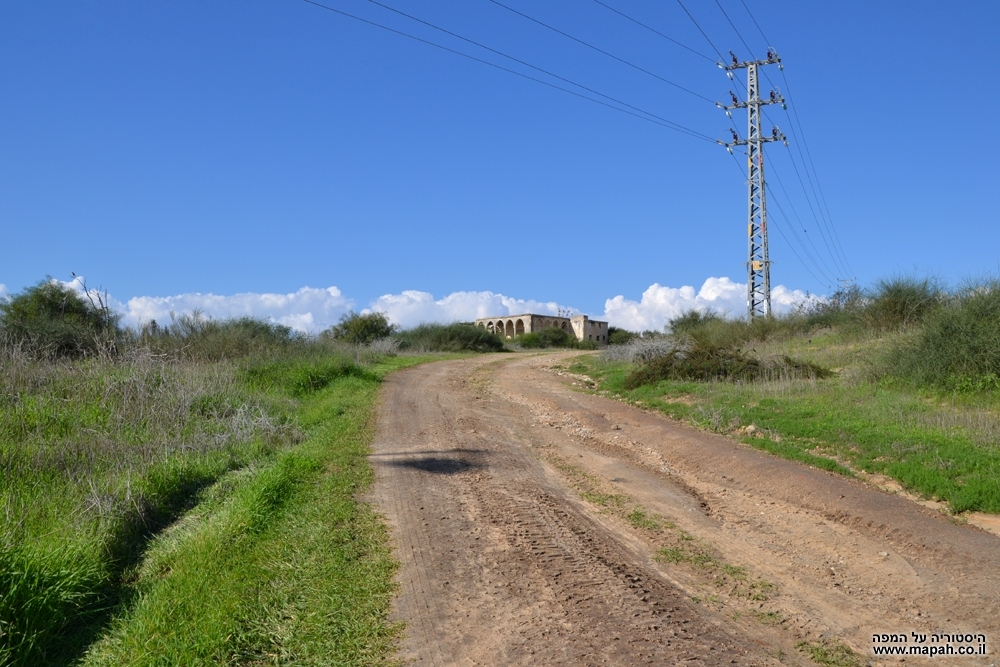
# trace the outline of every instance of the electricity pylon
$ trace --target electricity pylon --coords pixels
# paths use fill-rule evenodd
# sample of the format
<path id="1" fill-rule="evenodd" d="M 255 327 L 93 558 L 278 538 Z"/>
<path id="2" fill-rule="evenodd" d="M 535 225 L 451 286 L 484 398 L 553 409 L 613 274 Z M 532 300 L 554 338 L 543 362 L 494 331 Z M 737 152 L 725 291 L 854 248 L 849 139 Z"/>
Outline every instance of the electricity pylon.
<path id="1" fill-rule="evenodd" d="M 736 131 L 732 129 L 733 141 L 729 143 L 718 141 L 731 152 L 734 146 L 746 146 L 748 161 L 748 264 L 747 309 L 749 319 L 761 316 L 769 316 L 771 312 L 770 283 L 770 263 L 768 251 L 766 204 L 763 144 L 777 140 L 787 143 L 785 135 L 776 127 L 772 128 L 771 136 L 764 136 L 761 131 L 761 107 L 770 104 L 784 104 L 784 98 L 773 89 L 768 98 L 762 99 L 759 94 L 758 67 L 776 63 L 781 69 L 781 60 L 773 50 L 769 49 L 765 60 L 740 61 L 731 51 L 732 65 L 719 64 L 732 80 L 734 70 L 747 68 L 747 101 L 741 101 L 730 91 L 733 103 L 730 107 L 718 104 L 731 117 L 731 110 L 746 108 L 748 113 L 748 130 L 746 139 L 740 139 Z"/>

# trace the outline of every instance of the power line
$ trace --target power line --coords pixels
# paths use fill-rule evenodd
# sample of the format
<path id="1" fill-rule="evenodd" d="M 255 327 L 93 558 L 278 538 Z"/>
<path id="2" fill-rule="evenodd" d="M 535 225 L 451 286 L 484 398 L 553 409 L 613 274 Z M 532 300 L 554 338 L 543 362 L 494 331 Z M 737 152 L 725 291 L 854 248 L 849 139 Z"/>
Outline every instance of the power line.
<path id="1" fill-rule="evenodd" d="M 816 257 L 820 256 L 818 251 L 808 235 L 807 231 L 803 226 L 803 232 L 816 254 L 815 258 L 807 245 L 803 242 L 790 218 L 782 206 L 780 200 L 775 194 L 773 190 L 768 188 L 768 197 L 775 205 L 782 216 L 788 224 L 789 229 L 797 243 L 811 263 L 812 268 L 804 261 L 779 225 L 774 225 L 804 268 L 819 282 L 831 285 L 834 281 L 830 276 L 824 262 L 817 261 Z M 771 164 L 771 170 L 786 197 L 788 196 L 780 179 Z M 788 203 L 797 219 L 797 213 L 789 197 Z M 746 179 L 747 175 L 737 161 L 737 165 Z M 769 223 L 775 223 L 775 217 L 769 217 Z M 823 278 L 818 277 L 812 269 L 816 270 Z"/>
<path id="2" fill-rule="evenodd" d="M 719 0 L 715 0 L 716 4 L 748 52 L 752 54 L 753 50 L 746 41 L 728 14 L 723 7 Z M 770 79 L 766 71 L 762 72 L 764 77 L 772 87 L 772 89 L 775 88 L 774 84 Z"/>
<path id="3" fill-rule="evenodd" d="M 326 10 L 416 41 L 541 84 L 646 121 L 671 129 L 708 142 L 716 143 L 711 137 L 628 104 L 617 99 L 586 87 L 485 46 L 473 42 L 453 33 L 448 32 L 459 38 L 491 51 L 585 90 L 637 111 L 638 113 L 602 101 L 552 83 L 442 45 L 320 3 L 313 0 L 302 0 L 307 3 Z M 431 25 L 414 18 L 415 20 Z"/>
<path id="4" fill-rule="evenodd" d="M 818 228 L 832 260 L 838 271 L 842 271 L 845 269 L 840 264 L 839 259 L 830 246 L 823 228 L 823 223 L 821 217 L 817 215 L 815 209 L 807 191 L 800 171 L 793 154 L 789 151 L 790 160 L 803 192 L 803 194 Z M 801 147 L 795 146 L 799 150 L 801 158 Z M 809 176 L 807 169 L 806 176 Z M 803 164 L 803 171 L 805 169 Z"/>
<path id="5" fill-rule="evenodd" d="M 780 225 L 775 225 L 775 227 L 795 256 L 810 275 L 819 283 L 830 283 L 829 279 L 824 280 L 818 277 L 812 270 L 808 264 L 804 261 L 795 248 L 788 240 Z M 730 153 L 741 175 L 746 179 L 748 178 L 746 173 L 734 154 Z M 794 226 L 789 225 L 797 241 L 802 247 L 804 252 L 809 255 L 808 250 L 802 243 L 794 229 Z M 818 271 L 819 269 L 814 259 L 810 255 L 810 259 L 816 267 Z M 776 202 L 780 211 L 781 209 L 780 203 Z"/>
<path id="6" fill-rule="evenodd" d="M 749 53 L 751 54 L 754 52 L 744 39 L 727 13 L 726 13 L 719 0 L 715 0 L 716 4 L 733 29 L 736 33 L 742 43 Z M 766 78 L 766 71 L 764 74 Z"/>
<path id="7" fill-rule="evenodd" d="M 822 187 L 819 184 L 818 174 L 814 166 L 805 136 L 795 105 L 792 105 L 792 116 L 799 130 L 798 134 L 801 138 L 811 168 L 816 175 L 817 186 L 822 196 Z M 836 228 L 832 225 L 832 219 L 829 223 L 836 240 L 836 244 L 844 261 L 850 271 L 850 275 L 853 275 L 853 270 L 848 262 L 839 239 L 839 235 L 836 234 Z M 782 70 L 782 75 L 786 90 L 787 90 L 790 96 L 790 86 L 784 73 Z M 803 166 L 805 169 L 805 158 L 803 158 Z M 823 203 L 825 206 L 825 196 L 823 196 Z M 817 206 L 819 206 L 819 198 L 817 198 Z M 829 210 L 827 206 L 827 216 L 829 216 Z"/>
<path id="8" fill-rule="evenodd" d="M 624 64 L 676 88 L 713 104 L 715 101 L 646 69 L 630 62 L 613 54 L 541 21 L 496 0 L 488 0 L 489 2 L 507 10 L 537 24 L 606 56 Z"/>
<path id="9" fill-rule="evenodd" d="M 642 22 L 599 0 L 593 0 L 598 4 L 630 21 L 679 46 L 711 62 L 716 62 L 711 57 L 707 56 L 696 50 L 670 37 Z"/>
<path id="10" fill-rule="evenodd" d="M 831 248 L 827 239 L 827 233 L 823 231 L 824 224 L 828 229 L 832 240 L 832 227 L 823 215 L 816 189 L 809 171 L 806 165 L 801 146 L 797 143 L 796 148 L 803 163 L 802 169 L 805 173 L 813 195 L 813 199 L 810 199 L 805 187 L 793 154 L 789 153 L 790 159 L 798 177 L 808 204 L 825 243 L 830 253 L 834 263 L 838 265 L 838 270 L 843 272 L 847 271 L 845 265 L 835 251 Z M 819 217 L 813 207 L 812 202 L 814 199 L 816 203 L 816 207 L 819 211 Z"/>
<path id="11" fill-rule="evenodd" d="M 810 179 L 810 185 L 813 190 L 813 197 L 817 199 L 815 210 L 813 207 L 812 202 L 805 188 L 801 173 L 795 160 L 794 155 L 790 153 L 789 155 L 792 166 L 795 171 L 808 206 L 812 215 L 813 219 L 827 249 L 830 258 L 834 264 L 836 270 L 834 274 L 846 272 L 841 259 L 831 247 L 827 237 L 828 233 L 832 239 L 832 232 L 833 226 L 822 215 L 822 211 L 819 207 L 819 201 L 816 197 L 815 190 Z M 772 163 L 771 170 L 788 200 L 789 204 L 796 216 L 803 231 L 807 236 L 817 255 L 829 271 L 829 269 L 822 255 L 816 247 L 808 233 L 805 226 L 794 207 L 792 200 Z M 799 152 L 801 157 L 802 152 L 797 143 L 796 147 Z M 809 175 L 808 170 L 805 170 L 805 165 L 803 161 L 803 168 L 806 172 L 807 178 Z M 762 114 L 770 120 L 766 113 L 762 109 Z M 818 208 L 820 211 L 820 217 L 815 213 Z M 827 227 L 827 233 L 823 228 L 825 223 Z"/>
<path id="12" fill-rule="evenodd" d="M 832 271 L 809 234 L 802 219 L 794 205 L 792 197 L 789 195 L 777 170 L 772 162 L 769 167 L 771 173 L 777 182 L 791 209 L 795 219 L 816 255 L 818 259 L 817 268 L 819 269 L 821 263 L 824 274 L 831 274 L 836 275 L 837 271 Z M 789 221 L 791 224 L 791 218 L 785 214 Z"/>
<path id="13" fill-rule="evenodd" d="M 829 288 L 836 282 L 824 271 L 820 267 L 799 237 L 794 225 L 784 210 L 779 199 L 774 198 L 773 202 L 784 219 L 797 242 L 801 247 L 822 277 L 818 277 L 802 260 L 796 251 L 794 246 L 790 243 L 781 226 L 775 224 L 777 218 L 773 214 L 769 219 L 769 223 L 775 227 L 786 243 L 807 270 L 818 282 L 825 283 Z"/>
<path id="14" fill-rule="evenodd" d="M 827 240 L 827 236 L 823 228 L 823 223 L 828 221 L 824 218 L 823 218 L 821 223 L 821 218 L 816 216 L 816 212 L 813 208 L 812 203 L 807 193 L 796 163 L 792 157 L 792 163 L 803 189 L 803 193 L 805 196 L 818 228 L 832 260 L 835 265 L 839 263 L 839 259 L 836 253 L 832 249 L 831 251 L 829 243 Z M 760 295 L 762 297 L 762 301 L 769 301 L 767 291 L 768 293 L 768 285 L 769 281 L 767 275 L 766 276 L 767 269 L 766 265 L 768 261 L 767 257 L 766 240 L 766 236 L 761 233 L 761 243 L 763 252 L 761 256 L 763 261 L 761 263 L 764 270 L 764 274 L 762 281 L 762 286 L 763 288 Z M 740 32 L 731 18 L 718 0 L 715 0 L 715 2 L 721 12 L 747 50 L 752 52 L 751 48 Z M 698 29 L 713 48 L 718 54 L 719 50 L 714 45 L 696 20 L 684 6 L 681 0 L 678 0 L 678 2 Z M 810 256 L 811 261 L 813 261 L 817 269 L 826 276 L 826 272 L 822 270 L 816 260 L 811 257 L 811 254 L 799 238 L 794 226 L 790 227 L 806 254 Z M 816 248 L 811 239 L 806 232 L 805 228 L 803 226 L 803 231 L 806 235 L 809 242 L 813 247 L 818 257 L 822 260 L 822 256 Z M 764 75 L 770 85 L 774 88 L 774 84 L 767 75 L 765 71 Z M 785 215 L 783 210 L 782 210 L 779 202 L 775 201 L 779 209 Z M 749 301 L 754 301 L 754 295 L 751 293 Z M 779 184 L 784 192 L 784 187 L 779 178 Z M 753 311 L 751 306 L 751 317 L 754 315 Z M 801 153 L 801 147 L 800 149 L 797 144 L 797 148 Z M 770 61 L 770 50 L 769 52 L 768 60 Z M 803 162 L 805 167 L 805 158 L 803 157 Z M 747 91 L 749 96 L 750 91 L 748 87 Z M 753 278 L 753 273 L 751 270 L 751 278 Z M 744 7 L 749 11 L 744 2 Z M 751 230 L 754 228 L 751 222 Z M 817 199 L 817 206 L 819 205 L 818 198 Z M 751 211 L 753 211 L 753 207 L 751 204 Z M 751 248 L 753 251 L 753 244 L 751 244 Z M 748 290 L 752 292 L 752 291 L 748 286 Z M 783 74 L 783 68 L 779 67 L 782 71 Z M 762 37 L 764 32 L 760 31 L 762 35 Z M 812 182 L 810 178 L 810 183 L 812 186 Z M 754 19 L 755 25 L 757 21 Z M 758 23 L 758 31 L 760 27 Z M 788 202 L 791 202 L 790 197 Z M 763 203 L 763 198 L 760 202 Z M 763 38 L 767 41 L 766 37 Z M 801 133 L 801 126 L 800 129 L 800 135 Z M 721 59 L 721 53 L 719 53 Z M 783 232 L 781 236 L 784 236 Z M 779 231 L 781 231 L 779 226 Z M 825 266 L 825 261 L 823 263 Z M 811 275 L 812 271 L 810 271 Z M 813 274 L 814 278 L 815 274 Z M 807 175 L 808 177 L 808 170 Z"/>
<path id="15" fill-rule="evenodd" d="M 765 43 L 770 44 L 770 42 L 764 34 L 761 28 L 744 0 L 740 0 L 745 9 L 748 14 L 761 35 L 765 42 Z"/>
<path id="16" fill-rule="evenodd" d="M 846 271 L 847 275 L 854 275 L 851 270 L 828 209 L 824 212 L 821 204 L 821 196 L 817 194 L 817 187 L 822 194 L 817 171 L 811 158 L 803 129 L 799 120 L 796 108 L 792 105 L 793 119 L 798 127 L 798 134 L 806 150 L 806 155 L 802 155 L 802 149 L 796 141 L 796 146 L 803 163 L 803 169 L 813 191 L 813 196 L 820 214 L 818 218 L 803 184 L 803 191 L 825 244 L 835 265 L 839 266 L 838 271 Z M 749 50 L 750 47 L 722 5 L 719 0 L 714 1 L 745 47 Z M 764 40 L 768 42 L 767 38 L 744 0 L 740 0 L 745 9 Z M 787 93 L 791 96 L 790 90 L 783 66 L 780 69 Z M 801 177 L 793 157 L 790 153 L 792 163 L 801 182 Z M 830 248 L 830 244 L 827 240 L 828 233 L 833 242 L 835 250 Z M 774 89 L 774 84 L 765 72 L 765 77 Z M 805 164 L 807 155 L 809 159 L 809 165 Z M 813 174 L 816 175 L 816 183 L 813 182 Z M 808 166 L 812 167 L 812 175 Z M 826 197 L 822 197 L 824 205 Z M 824 225 L 828 230 L 824 232 Z"/>
<path id="17" fill-rule="evenodd" d="M 598 4 L 630 21 L 635 23 L 661 37 L 690 51 L 702 58 L 711 62 L 718 64 L 715 60 L 684 44 L 678 41 L 642 22 L 599 0 L 593 0 Z M 731 123 L 734 129 L 735 129 L 735 124 Z M 694 21 L 690 14 L 687 15 Z M 742 86 L 742 82 L 737 82 Z M 701 32 L 704 36 L 705 32 Z M 697 22 L 694 23 L 697 27 Z M 712 45 L 714 50 L 714 45 Z M 709 42 L 711 44 L 710 39 Z M 731 116 L 730 119 L 732 121 Z"/>
<path id="18" fill-rule="evenodd" d="M 721 52 L 715 46 L 701 27 L 684 5 L 681 0 L 677 0 L 678 3 L 699 31 L 719 57 L 720 61 L 723 59 Z"/>
<path id="19" fill-rule="evenodd" d="M 612 101 L 623 106 L 656 119 L 673 127 L 678 130 L 706 140 L 713 141 L 711 137 L 685 127 L 652 113 L 583 85 L 544 69 L 463 36 L 375 0 L 367 0 L 371 3 L 434 29 L 481 48 L 580 88 L 586 91 Z"/>
<path id="20" fill-rule="evenodd" d="M 819 197 L 817 197 L 817 205 L 820 209 L 821 215 L 824 213 L 823 208 L 826 208 L 825 213 L 824 220 L 828 226 L 835 241 L 835 246 L 839 252 L 840 258 L 849 271 L 849 275 L 853 275 L 853 270 L 848 261 L 839 238 L 839 234 L 833 224 L 831 215 L 819 180 L 818 173 L 812 160 L 805 134 L 798 116 L 796 107 L 793 103 L 792 108 L 792 116 L 798 128 L 798 134 L 805 148 L 805 152 L 809 162 L 809 166 L 816 177 L 816 187 L 819 191 Z M 757 29 L 759 33 L 766 43 L 770 44 L 770 42 L 747 4 L 745 0 L 740 0 L 746 12 Z M 781 73 L 787 94 L 791 98 L 790 86 L 788 82 L 787 77 L 782 68 Z M 803 168 L 809 173 L 805 163 L 805 158 L 801 154 L 801 149 L 798 149 L 803 160 Z M 720 4 L 720 8 L 725 16 L 725 13 Z M 823 207 L 820 206 L 820 200 L 822 200 Z M 743 41 L 742 36 L 739 37 Z M 736 30 L 735 24 L 733 27 Z"/>

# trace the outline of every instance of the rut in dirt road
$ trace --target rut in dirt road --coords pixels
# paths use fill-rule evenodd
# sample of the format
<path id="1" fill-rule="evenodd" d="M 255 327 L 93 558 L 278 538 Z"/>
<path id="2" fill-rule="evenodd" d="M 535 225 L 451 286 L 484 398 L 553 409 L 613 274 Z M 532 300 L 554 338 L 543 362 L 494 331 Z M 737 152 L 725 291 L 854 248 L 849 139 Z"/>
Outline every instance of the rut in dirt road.
<path id="1" fill-rule="evenodd" d="M 604 398 L 575 392 L 550 368 L 561 356 L 505 356 L 428 364 L 393 374 L 385 385 L 372 461 L 378 476 L 372 499 L 388 521 L 401 568 L 394 617 L 407 625 L 399 657 L 423 665 L 810 664 L 802 645 L 854 649 L 859 658 L 871 660 L 870 633 L 916 629 L 979 632 L 996 637 L 998 539 L 953 524 L 911 503 L 848 480 L 792 464 Z"/>

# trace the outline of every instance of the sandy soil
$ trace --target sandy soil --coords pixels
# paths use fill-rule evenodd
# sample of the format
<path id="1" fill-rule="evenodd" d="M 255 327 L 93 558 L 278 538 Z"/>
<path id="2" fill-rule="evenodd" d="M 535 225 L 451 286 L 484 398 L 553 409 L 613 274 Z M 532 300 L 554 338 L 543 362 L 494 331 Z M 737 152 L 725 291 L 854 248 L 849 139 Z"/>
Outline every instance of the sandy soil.
<path id="1" fill-rule="evenodd" d="M 392 374 L 384 387 L 372 460 L 378 476 L 371 500 L 386 517 L 401 566 L 394 618 L 407 624 L 399 658 L 419 665 L 741 665 L 814 664 L 803 645 L 852 648 L 862 664 L 898 664 L 902 659 L 873 656 L 873 633 L 970 633 L 987 635 L 987 656 L 905 657 L 905 664 L 993 665 L 997 658 L 992 642 L 1000 639 L 1000 538 L 877 487 L 793 463 L 612 400 L 580 391 L 578 380 L 554 367 L 565 363 L 567 353 L 530 356 L 504 355 L 428 364 Z"/>

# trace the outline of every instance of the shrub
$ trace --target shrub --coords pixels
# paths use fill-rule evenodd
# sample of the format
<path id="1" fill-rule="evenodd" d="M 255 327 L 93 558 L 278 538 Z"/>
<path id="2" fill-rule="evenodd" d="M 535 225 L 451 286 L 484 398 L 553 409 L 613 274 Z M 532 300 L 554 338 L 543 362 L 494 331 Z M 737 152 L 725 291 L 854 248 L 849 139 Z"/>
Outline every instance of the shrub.
<path id="1" fill-rule="evenodd" d="M 632 363 L 643 362 L 667 355 L 673 351 L 677 345 L 676 339 L 666 336 L 659 335 L 636 337 L 626 344 L 610 345 L 601 353 L 602 358 L 611 361 L 623 361 Z"/>
<path id="2" fill-rule="evenodd" d="M 676 317 L 669 320 L 667 328 L 670 333 L 676 335 L 692 335 L 700 331 L 707 329 L 710 325 L 717 324 L 725 324 L 726 322 L 723 317 L 710 311 L 701 311 L 693 309 L 683 313 Z"/>
<path id="3" fill-rule="evenodd" d="M 884 374 L 908 379 L 919 385 L 934 385 L 951 390 L 968 391 L 980 391 L 1000 388 L 1000 282 L 993 281 L 968 287 L 948 303 L 927 315 L 923 326 L 889 352 L 881 369 Z"/>
<path id="4" fill-rule="evenodd" d="M 544 341 L 539 333 L 529 333 L 518 337 L 517 342 L 522 348 L 529 349 L 540 349 L 546 347 Z"/>
<path id="5" fill-rule="evenodd" d="M 437 324 L 422 324 L 416 327 L 396 333 L 394 338 L 399 341 L 401 349 L 419 351 L 460 352 L 464 351 L 479 352 L 496 352 L 504 349 L 504 343 L 500 336 L 481 327 L 463 323 L 454 323 L 449 325 Z"/>
<path id="6" fill-rule="evenodd" d="M 632 372 L 625 380 L 625 389 L 634 389 L 644 385 L 652 385 L 664 380 L 689 381 L 747 381 L 796 378 L 820 378 L 830 376 L 830 371 L 809 363 L 796 361 L 784 355 L 759 359 L 747 355 L 735 349 L 695 343 L 688 347 L 676 346 L 668 354 L 651 359 Z"/>
<path id="7" fill-rule="evenodd" d="M 119 326 L 120 316 L 109 309 L 104 299 L 85 297 L 73 289 L 48 278 L 12 297 L 8 302 L 0 302 L 0 323 L 11 341 L 27 346 L 37 353 L 62 357 L 78 357 L 102 351 L 113 351 L 122 332 Z"/>
<path id="8" fill-rule="evenodd" d="M 609 345 L 623 345 L 628 343 L 635 339 L 639 338 L 639 334 L 623 329 L 615 327 L 609 327 L 608 332 L 608 341 Z"/>
<path id="9" fill-rule="evenodd" d="M 565 347 L 574 348 L 579 347 L 580 341 L 566 330 L 559 328 L 546 328 L 538 333 L 543 343 L 543 347 Z"/>
<path id="10" fill-rule="evenodd" d="M 246 317 L 218 320 L 205 317 L 199 311 L 179 316 L 172 316 L 172 324 L 161 328 L 154 320 L 144 325 L 139 335 L 139 343 L 158 353 L 193 359 L 211 361 L 242 358 L 255 355 L 273 354 L 287 349 L 294 343 L 303 341 L 304 337 L 294 332 L 288 327 L 257 318 Z"/>
<path id="11" fill-rule="evenodd" d="M 860 315 L 864 310 L 866 299 L 860 287 L 856 285 L 850 285 L 835 292 L 827 298 L 813 300 L 802 310 L 801 314 L 810 327 L 827 327 L 860 324 Z"/>
<path id="12" fill-rule="evenodd" d="M 326 334 L 336 340 L 350 343 L 367 345 L 379 339 L 390 337 L 396 332 L 396 327 L 390 324 L 386 315 L 378 312 L 366 314 L 359 314 L 352 311 L 343 316 L 335 326 L 328 330 Z"/>
<path id="13" fill-rule="evenodd" d="M 527 349 L 553 348 L 586 349 L 596 349 L 596 344 L 593 340 L 580 341 L 572 334 L 563 329 L 554 327 L 519 336 L 515 341 L 520 347 Z"/>
<path id="14" fill-rule="evenodd" d="M 927 315 L 939 308 L 945 299 L 945 292 L 938 282 L 926 278 L 921 280 L 907 277 L 894 277 L 878 281 L 873 291 L 867 298 L 859 314 L 862 321 L 869 329 L 882 332 L 893 331 L 922 322 Z"/>

